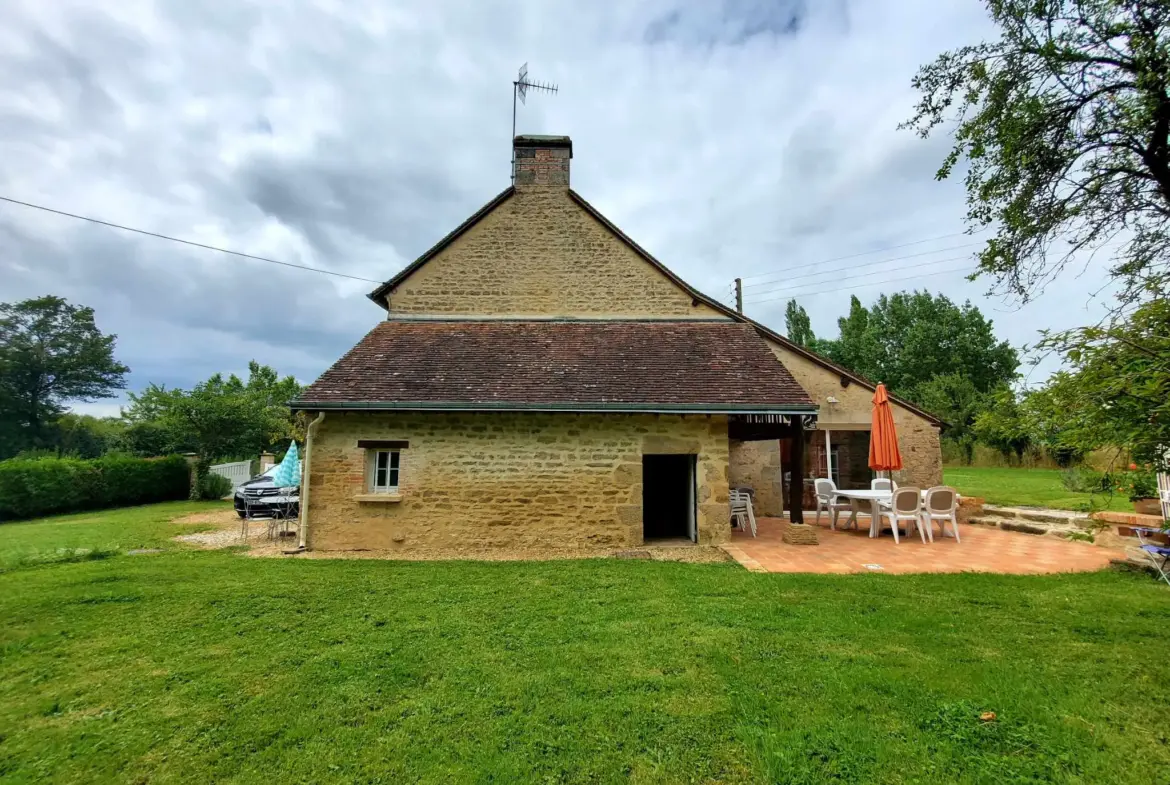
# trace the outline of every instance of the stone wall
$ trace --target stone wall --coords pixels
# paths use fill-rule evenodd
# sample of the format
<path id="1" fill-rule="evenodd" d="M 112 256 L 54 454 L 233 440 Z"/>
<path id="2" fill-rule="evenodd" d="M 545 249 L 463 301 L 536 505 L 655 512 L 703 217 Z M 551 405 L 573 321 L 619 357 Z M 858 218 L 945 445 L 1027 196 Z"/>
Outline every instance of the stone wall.
<path id="1" fill-rule="evenodd" d="M 533 186 L 518 187 L 513 195 L 410 276 L 388 295 L 392 315 L 505 315 L 520 319 L 533 316 L 705 318 L 728 318 L 705 304 L 694 305 L 691 297 L 569 198 L 567 187 Z"/>
<path id="2" fill-rule="evenodd" d="M 727 417 L 720 416 L 589 415 L 529 413 L 411 413 L 393 414 L 329 413 L 314 437 L 310 471 L 309 546 L 321 550 L 386 549 L 629 546 L 642 543 L 642 454 L 697 454 L 697 520 L 700 543 L 713 544 L 729 539 Z M 355 498 L 365 493 L 365 450 L 357 447 L 357 439 L 406 440 L 410 445 L 401 451 L 400 502 L 366 502 Z"/>
<path id="3" fill-rule="evenodd" d="M 781 458 L 779 440 L 755 441 L 745 441 L 731 440 L 729 444 L 729 487 L 748 486 L 754 490 L 754 510 L 758 516 L 780 516 L 783 511 L 783 497 L 781 475 Z"/>
<path id="4" fill-rule="evenodd" d="M 873 391 L 857 383 L 842 386 L 840 375 L 790 350 L 779 343 L 766 339 L 775 354 L 819 406 L 818 427 L 839 430 L 869 429 L 871 423 Z M 938 427 L 917 413 L 893 403 L 894 418 L 904 470 L 893 473 L 898 484 L 926 487 L 942 484 L 942 460 Z M 827 401 L 830 396 L 836 398 L 839 402 L 833 405 Z"/>

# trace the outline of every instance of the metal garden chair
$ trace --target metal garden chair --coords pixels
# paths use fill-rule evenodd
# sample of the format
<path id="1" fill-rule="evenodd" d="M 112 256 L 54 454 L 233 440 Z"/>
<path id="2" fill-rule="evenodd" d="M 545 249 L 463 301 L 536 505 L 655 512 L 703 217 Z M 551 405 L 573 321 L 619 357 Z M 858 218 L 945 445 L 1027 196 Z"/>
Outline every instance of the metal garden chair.
<path id="1" fill-rule="evenodd" d="M 1165 539 L 1167 534 L 1167 530 L 1144 527 L 1134 528 L 1139 540 L 1139 548 L 1144 552 L 1160 578 L 1170 585 L 1170 545 L 1153 539 L 1157 535 Z"/>

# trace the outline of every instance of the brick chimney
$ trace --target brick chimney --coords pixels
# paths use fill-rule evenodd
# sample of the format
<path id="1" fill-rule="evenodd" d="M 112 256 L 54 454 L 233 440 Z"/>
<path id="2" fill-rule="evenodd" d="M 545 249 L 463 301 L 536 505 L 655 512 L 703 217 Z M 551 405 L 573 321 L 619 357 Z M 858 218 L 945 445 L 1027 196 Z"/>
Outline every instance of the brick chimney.
<path id="1" fill-rule="evenodd" d="M 572 156 L 572 142 L 568 136 L 519 135 L 514 138 L 514 186 L 554 186 L 567 188 L 570 183 L 570 160 Z"/>

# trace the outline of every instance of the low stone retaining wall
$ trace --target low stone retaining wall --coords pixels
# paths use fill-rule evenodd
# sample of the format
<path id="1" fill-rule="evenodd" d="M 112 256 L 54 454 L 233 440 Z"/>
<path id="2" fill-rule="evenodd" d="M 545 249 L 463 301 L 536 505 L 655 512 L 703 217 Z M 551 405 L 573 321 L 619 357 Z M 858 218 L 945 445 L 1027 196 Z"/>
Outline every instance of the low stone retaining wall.
<path id="1" fill-rule="evenodd" d="M 1108 524 L 1103 524 L 1080 512 L 1032 508 L 1020 508 L 985 505 L 980 514 L 971 517 L 968 522 L 975 525 L 984 525 L 1029 534 L 1095 541 L 1095 536 Z"/>

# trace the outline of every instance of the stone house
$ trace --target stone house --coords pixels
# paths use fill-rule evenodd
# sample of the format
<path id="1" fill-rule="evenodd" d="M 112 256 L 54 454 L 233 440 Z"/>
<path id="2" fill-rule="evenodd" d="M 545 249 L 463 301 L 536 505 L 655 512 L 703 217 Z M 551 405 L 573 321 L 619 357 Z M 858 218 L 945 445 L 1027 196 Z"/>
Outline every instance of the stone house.
<path id="1" fill-rule="evenodd" d="M 301 497 L 309 547 L 317 549 L 384 549 L 546 546 L 627 546 L 658 538 L 683 538 L 716 544 L 730 537 L 728 487 L 750 486 L 760 514 L 800 513 L 809 478 L 831 472 L 843 486 L 868 485 L 867 450 L 873 385 L 706 296 L 681 280 L 568 187 L 573 144 L 567 137 L 517 136 L 513 184 L 369 296 L 387 316 L 292 404 L 312 417 L 305 453 L 307 485 Z M 942 479 L 937 419 L 901 400 L 894 400 L 906 481 L 933 485 Z"/>

